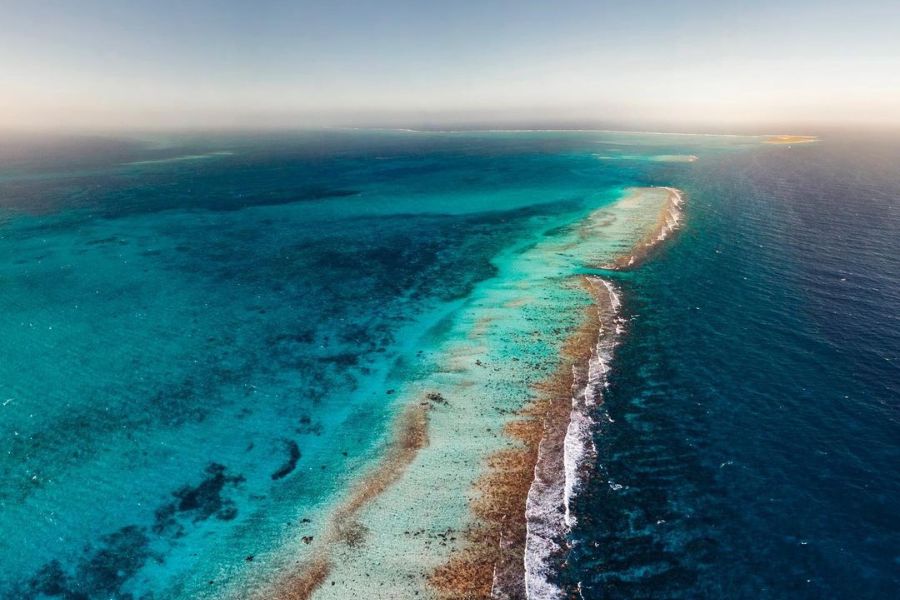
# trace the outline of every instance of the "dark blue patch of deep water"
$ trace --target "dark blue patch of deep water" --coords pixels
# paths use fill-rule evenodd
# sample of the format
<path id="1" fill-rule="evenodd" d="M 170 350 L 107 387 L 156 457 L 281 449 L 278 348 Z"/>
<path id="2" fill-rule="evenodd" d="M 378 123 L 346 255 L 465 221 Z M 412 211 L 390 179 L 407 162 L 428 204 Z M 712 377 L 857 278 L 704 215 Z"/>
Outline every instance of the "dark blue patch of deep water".
<path id="1" fill-rule="evenodd" d="M 749 155 L 722 155 L 701 161 L 677 184 L 688 193 L 687 224 L 677 240 L 623 285 L 630 322 L 604 399 L 611 422 L 602 422 L 597 431 L 598 465 L 578 504 L 580 519 L 565 579 L 587 598 L 896 598 L 900 590 L 900 182 L 898 140 L 845 138 L 835 135 L 817 145 L 800 148 L 768 147 Z"/>

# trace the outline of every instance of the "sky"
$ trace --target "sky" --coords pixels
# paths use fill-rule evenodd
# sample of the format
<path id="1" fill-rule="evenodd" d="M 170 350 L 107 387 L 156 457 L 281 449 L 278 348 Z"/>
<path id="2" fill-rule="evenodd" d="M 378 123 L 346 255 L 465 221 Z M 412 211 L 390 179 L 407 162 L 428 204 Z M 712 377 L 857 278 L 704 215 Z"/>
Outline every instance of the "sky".
<path id="1" fill-rule="evenodd" d="M 900 0 L 717 0 L 514 0 L 248 1 L 222 0 L 0 0 L 0 128 L 72 129 L 351 126 L 447 126 L 469 124 L 500 127 L 511 124 L 654 125 L 669 129 L 800 127 L 825 124 L 900 125 Z"/>

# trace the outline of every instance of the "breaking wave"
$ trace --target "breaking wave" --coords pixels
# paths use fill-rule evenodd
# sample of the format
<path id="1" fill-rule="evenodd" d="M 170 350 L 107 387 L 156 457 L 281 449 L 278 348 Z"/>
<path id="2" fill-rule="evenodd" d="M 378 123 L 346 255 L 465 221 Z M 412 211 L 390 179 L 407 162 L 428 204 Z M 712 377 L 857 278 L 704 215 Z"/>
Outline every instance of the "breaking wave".
<path id="1" fill-rule="evenodd" d="M 526 597 L 532 599 L 563 599 L 567 593 L 551 581 L 555 565 L 566 546 L 566 534 L 577 522 L 570 505 L 581 487 L 583 470 L 591 465 L 597 456 L 592 434 L 610 367 L 614 349 L 624 329 L 624 322 L 619 313 L 621 303 L 618 289 L 610 282 L 597 277 L 588 277 L 587 281 L 597 299 L 599 330 L 587 364 L 573 366 L 571 408 L 562 438 L 554 432 L 553 424 L 548 424 L 547 432 L 539 447 L 534 479 L 528 493 L 526 504 L 527 529 L 524 556 Z"/>

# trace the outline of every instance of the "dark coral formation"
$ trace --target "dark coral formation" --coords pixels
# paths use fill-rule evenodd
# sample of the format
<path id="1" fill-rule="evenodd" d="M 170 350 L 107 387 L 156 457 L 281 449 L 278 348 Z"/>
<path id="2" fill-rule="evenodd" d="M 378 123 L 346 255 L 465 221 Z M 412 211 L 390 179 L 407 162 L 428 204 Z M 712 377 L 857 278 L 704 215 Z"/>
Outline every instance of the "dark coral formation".
<path id="1" fill-rule="evenodd" d="M 274 472 L 270 475 L 272 480 L 278 480 L 288 475 L 295 470 L 297 464 L 301 457 L 301 452 L 297 443 L 292 440 L 283 440 L 285 446 L 288 452 L 288 457 L 284 463 Z"/>
<path id="2" fill-rule="evenodd" d="M 176 517 L 185 517 L 194 522 L 203 521 L 213 516 L 221 520 L 232 520 L 237 514 L 237 509 L 232 499 L 223 496 L 223 491 L 226 485 L 237 485 L 245 481 L 242 475 L 231 476 L 226 474 L 226 467 L 217 463 L 210 463 L 205 470 L 206 477 L 196 486 L 185 485 L 172 493 L 176 500 L 158 508 L 156 512 L 156 522 L 152 530 L 160 535 L 164 533 L 177 537 L 183 535 L 184 528 Z"/>
<path id="3" fill-rule="evenodd" d="M 48 598 L 67 600 L 152 600 L 152 595 L 135 596 L 124 589 L 128 581 L 150 560 L 162 561 L 163 557 L 151 548 L 151 539 L 145 526 L 129 525 L 100 538 L 96 546 L 87 546 L 81 559 L 72 565 L 65 565 L 56 559 L 45 564 L 29 579 L 19 584 L 13 590 L 0 590 L 0 597 L 27 600 L 42 600 Z M 214 517 L 221 520 L 231 520 L 238 514 L 234 501 L 222 495 L 227 485 L 237 486 L 245 479 L 240 475 L 227 475 L 225 466 L 211 462 L 205 470 L 205 477 L 195 486 L 185 485 L 171 493 L 175 500 L 158 507 L 151 533 L 175 539 L 185 534 L 184 519 L 195 523 Z"/>
<path id="4" fill-rule="evenodd" d="M 149 539 L 144 528 L 132 525 L 123 528 L 100 539 L 100 546 L 90 550 L 71 572 L 67 572 L 59 561 L 54 560 L 43 566 L 20 590 L 16 590 L 9 596 L 25 600 L 35 600 L 48 597 L 66 600 L 138 600 L 132 594 L 122 590 L 123 584 L 139 570 L 150 558 L 156 558 L 149 547 Z M 146 595 L 140 600 L 151 600 Z"/>

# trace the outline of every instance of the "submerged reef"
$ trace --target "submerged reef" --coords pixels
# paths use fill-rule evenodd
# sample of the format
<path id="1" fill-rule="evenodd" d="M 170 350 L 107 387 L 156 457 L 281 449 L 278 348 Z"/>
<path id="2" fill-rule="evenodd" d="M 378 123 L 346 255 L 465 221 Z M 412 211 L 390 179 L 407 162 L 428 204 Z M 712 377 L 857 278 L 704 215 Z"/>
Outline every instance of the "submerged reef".
<path id="1" fill-rule="evenodd" d="M 205 469 L 203 479 L 195 485 L 186 484 L 171 492 L 174 500 L 157 507 L 152 526 L 128 525 L 112 533 L 102 536 L 95 542 L 85 547 L 80 558 L 69 564 L 59 560 L 52 560 L 42 566 L 27 581 L 18 583 L 13 590 L 0 590 L 0 597 L 19 598 L 26 600 L 39 600 L 43 598 L 60 598 L 64 600 L 151 600 L 155 595 L 147 591 L 136 596 L 127 590 L 130 580 L 150 561 L 163 563 L 165 555 L 163 549 L 174 544 L 187 533 L 188 527 L 211 518 L 228 521 L 237 517 L 237 507 L 234 501 L 225 495 L 226 486 L 238 486 L 245 481 L 242 475 L 228 475 L 226 466 L 211 462 Z"/>
<path id="2" fill-rule="evenodd" d="M 623 331 L 618 292 L 610 281 L 578 272 L 593 264 L 619 263 L 623 269 L 636 267 L 681 224 L 682 194 L 671 188 L 635 188 L 626 190 L 617 202 L 593 211 L 581 222 L 549 231 L 538 245 L 511 256 L 474 294 L 470 305 L 446 325 L 445 340 L 420 377 L 386 393 L 401 396 L 406 403 L 385 453 L 351 489 L 313 539 L 304 538 L 303 557 L 283 570 L 277 581 L 255 586 L 254 597 L 297 600 L 309 597 L 338 598 L 361 594 L 375 584 L 385 596 L 410 597 L 417 595 L 452 600 L 471 598 L 563 598 L 568 593 L 551 580 L 566 558 L 566 535 L 575 520 L 569 505 L 581 486 L 582 472 L 593 453 L 591 433 L 600 405 L 613 351 Z"/>
<path id="3" fill-rule="evenodd" d="M 288 452 L 288 457 L 284 463 L 277 470 L 271 474 L 271 480 L 277 480 L 282 478 L 292 473 L 301 457 L 301 452 L 297 443 L 292 440 L 284 440 L 284 444 Z"/>
<path id="4" fill-rule="evenodd" d="M 196 523 L 214 517 L 220 520 L 232 520 L 238 514 L 234 501 L 222 494 L 226 485 L 237 485 L 245 481 L 242 475 L 231 476 L 227 475 L 225 466 L 212 462 L 205 470 L 206 477 L 196 486 L 186 485 L 172 493 L 176 500 L 157 509 L 156 514 L 156 521 L 153 528 L 156 533 L 166 532 L 179 536 L 183 533 L 183 527 L 175 518 L 188 519 Z"/>
<path id="5" fill-rule="evenodd" d="M 645 203 L 660 203 L 656 196 L 665 195 L 665 199 L 662 203 L 654 226 L 643 235 L 640 240 L 603 267 L 614 270 L 627 270 L 637 268 L 648 259 L 664 240 L 680 227 L 683 216 L 683 207 L 684 201 L 683 192 L 674 188 L 666 187 L 660 188 L 639 188 L 630 190 L 629 195 L 623 202 L 638 204 Z"/>
<path id="6" fill-rule="evenodd" d="M 6 597 L 24 600 L 37 600 L 48 597 L 66 600 L 90 600 L 94 599 L 127 600 L 150 600 L 153 596 L 148 594 L 136 598 L 130 593 L 123 590 L 123 586 L 148 560 L 161 558 L 151 551 L 146 529 L 138 526 L 127 526 L 100 539 L 97 545 L 87 550 L 84 557 L 69 571 L 57 560 L 47 563 L 22 587 Z"/>
<path id="7" fill-rule="evenodd" d="M 327 523 L 323 534 L 315 537 L 307 536 L 303 538 L 304 544 L 313 545 L 311 556 L 290 572 L 284 574 L 275 584 L 251 593 L 252 598 L 274 598 L 288 600 L 303 600 L 310 597 L 317 588 L 323 584 L 330 572 L 333 564 L 332 551 L 335 545 L 342 544 L 352 547 L 358 547 L 365 537 L 366 527 L 355 519 L 359 512 L 404 474 L 406 469 L 419 451 L 428 444 L 428 405 L 416 404 L 411 406 L 402 414 L 395 427 L 395 432 L 385 456 L 374 469 L 357 482 L 346 499 L 333 513 Z"/>

